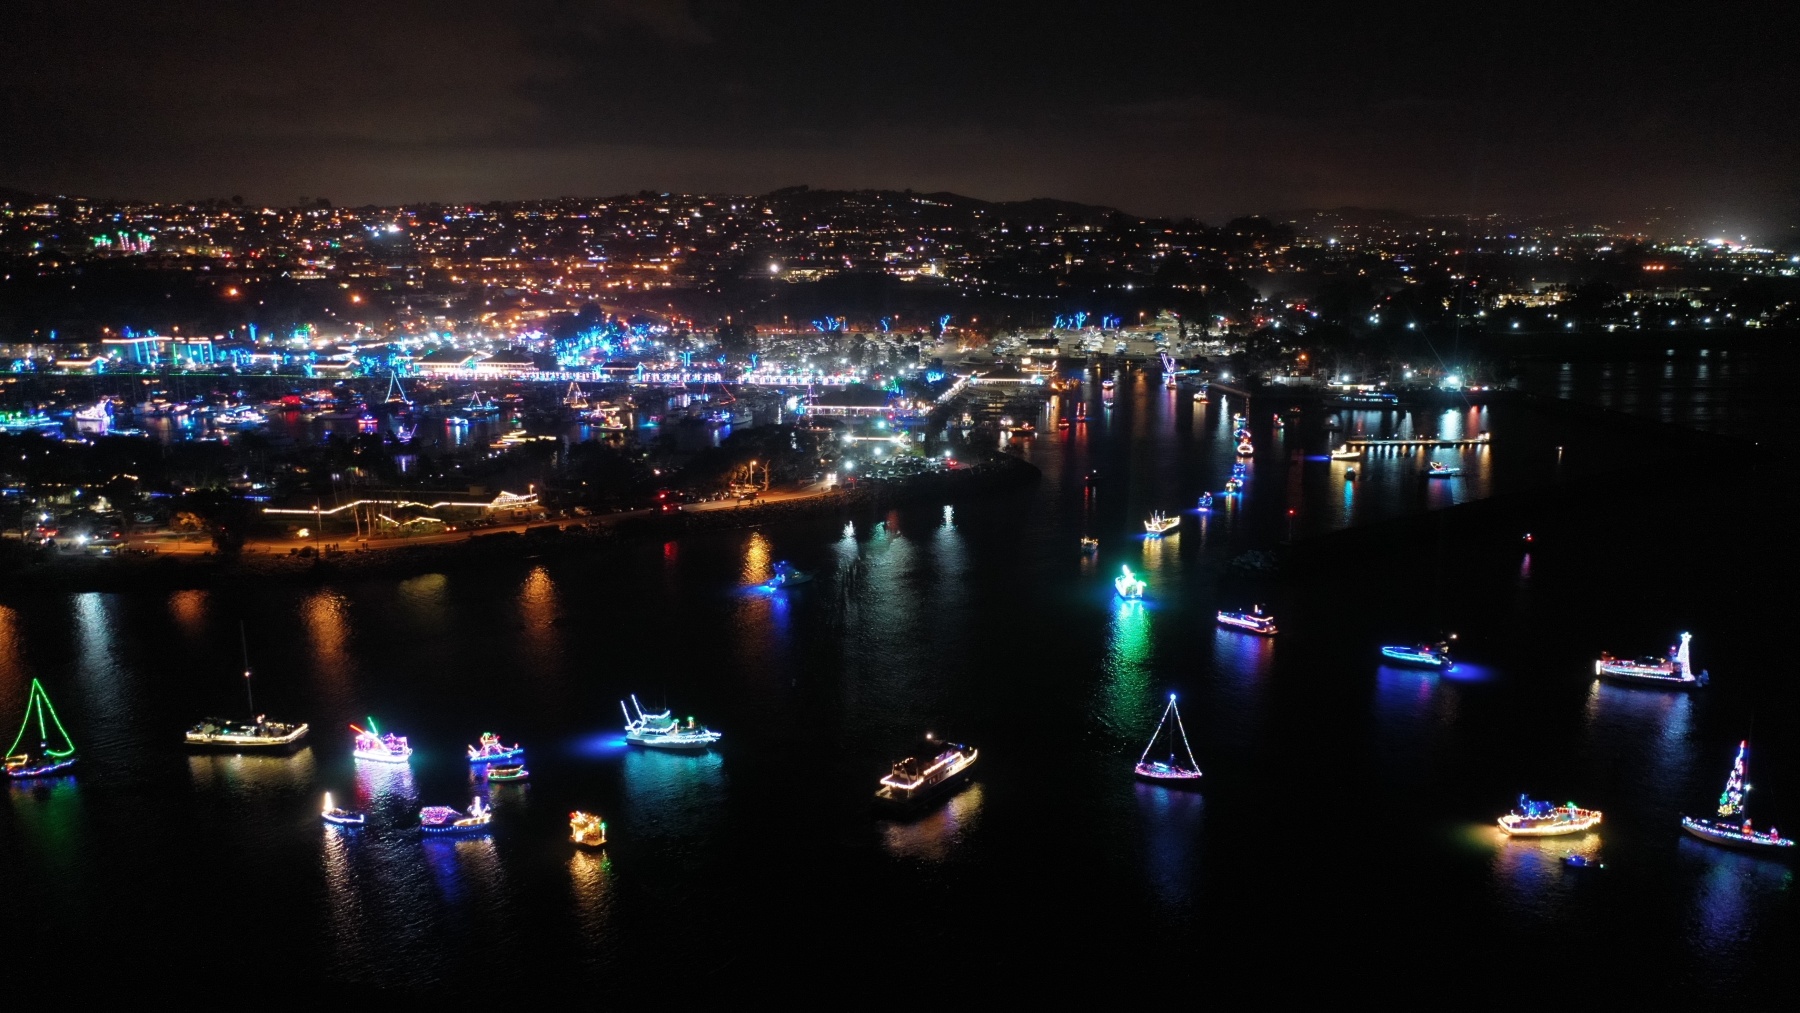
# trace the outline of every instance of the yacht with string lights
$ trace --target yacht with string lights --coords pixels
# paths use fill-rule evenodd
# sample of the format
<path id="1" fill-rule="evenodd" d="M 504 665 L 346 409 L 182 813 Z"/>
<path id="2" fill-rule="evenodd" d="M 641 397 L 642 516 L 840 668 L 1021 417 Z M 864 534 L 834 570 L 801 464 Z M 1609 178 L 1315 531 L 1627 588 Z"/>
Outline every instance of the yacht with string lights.
<path id="1" fill-rule="evenodd" d="M 1215 619 L 1219 624 L 1259 635 L 1272 636 L 1278 632 L 1274 617 L 1265 613 L 1260 605 L 1255 605 L 1250 612 L 1218 611 Z"/>
<path id="2" fill-rule="evenodd" d="M 1724 790 L 1720 796 L 1716 818 L 1681 817 L 1681 825 L 1686 832 L 1702 840 L 1726 847 L 1770 853 L 1783 853 L 1794 845 L 1794 841 L 1784 837 L 1772 826 L 1766 831 L 1755 830 L 1748 815 L 1745 796 L 1752 786 L 1747 783 L 1747 740 L 1741 741 Z"/>
<path id="3" fill-rule="evenodd" d="M 723 734 L 698 725 L 690 715 L 685 725 L 673 716 L 671 710 L 646 714 L 633 694 L 630 699 L 633 708 L 628 710 L 621 700 L 621 708 L 626 718 L 625 730 L 627 743 L 651 748 L 676 751 L 701 751 L 709 748 L 722 738 Z M 637 717 L 631 716 L 634 709 Z"/>
<path id="4" fill-rule="evenodd" d="M 4 754 L 3 764 L 6 775 L 11 778 L 22 779 L 63 775 L 76 763 L 77 755 L 74 745 L 41 683 L 35 677 L 31 682 L 20 731 Z M 35 727 L 37 746 L 21 751 L 20 747 Z"/>
<path id="5" fill-rule="evenodd" d="M 1134 575 L 1127 565 L 1122 565 L 1120 575 L 1114 579 L 1115 593 L 1121 598 L 1129 600 L 1142 600 L 1147 586 L 1145 582 Z"/>
<path id="6" fill-rule="evenodd" d="M 978 758 L 978 749 L 966 745 L 938 740 L 928 733 L 917 753 L 894 764 L 889 774 L 882 778 L 874 800 L 879 804 L 892 807 L 911 806 L 931 799 L 962 779 Z"/>
<path id="7" fill-rule="evenodd" d="M 523 746 L 516 743 L 510 746 L 504 744 L 495 733 L 483 732 L 479 739 L 479 745 L 465 747 L 469 762 L 475 764 L 483 764 L 514 759 L 524 754 Z"/>
<path id="8" fill-rule="evenodd" d="M 428 834 L 447 834 L 481 832 L 487 830 L 492 818 L 491 810 L 484 805 L 479 797 L 474 797 L 467 815 L 451 807 L 437 806 L 426 807 L 421 810 L 421 830 Z"/>
<path id="9" fill-rule="evenodd" d="M 589 848 L 599 848 L 607 843 L 605 823 L 599 816 L 582 811 L 575 811 L 570 814 L 571 840 L 577 845 Z"/>
<path id="10" fill-rule="evenodd" d="M 1552 803 L 1534 801 L 1522 794 L 1515 810 L 1499 818 L 1497 823 L 1502 832 L 1510 836 L 1533 837 L 1557 836 L 1584 832 L 1601 823 L 1602 814 L 1598 811 L 1581 809 L 1572 802 L 1559 806 Z"/>
<path id="11" fill-rule="evenodd" d="M 1145 533 L 1150 537 L 1159 537 L 1178 527 L 1180 523 L 1180 514 L 1166 515 L 1160 510 L 1153 512 L 1144 523 Z"/>
<path id="12" fill-rule="evenodd" d="M 349 728 L 356 733 L 353 755 L 355 759 L 394 764 L 407 763 L 413 751 L 406 738 L 389 733 L 381 734 L 370 716 L 368 731 L 350 723 Z"/>
<path id="13" fill-rule="evenodd" d="M 294 747 L 309 734 L 309 724 L 270 721 L 255 709 L 252 682 L 252 670 L 248 662 L 244 628 L 240 623 L 240 638 L 244 661 L 243 674 L 250 721 L 246 722 L 217 718 L 206 718 L 185 732 L 185 743 L 189 748 L 259 752 L 278 752 Z"/>
<path id="14" fill-rule="evenodd" d="M 1627 684 L 1654 685 L 1675 688 L 1687 688 L 1703 686 L 1709 681 L 1709 675 L 1705 670 L 1695 674 L 1691 666 L 1690 650 L 1691 634 L 1683 631 L 1677 645 L 1672 646 L 1665 658 L 1647 657 L 1635 660 L 1619 659 L 1604 652 L 1595 663 L 1596 676 Z"/>
<path id="15" fill-rule="evenodd" d="M 1138 778 L 1160 784 L 1182 786 L 1197 786 L 1202 775 L 1192 753 L 1176 702 L 1176 695 L 1171 693 L 1166 707 L 1149 742 L 1134 769 Z M 1171 715 L 1175 718 L 1175 725 L 1168 738 L 1168 755 L 1166 760 L 1149 760 L 1152 750 L 1156 748 Z M 1180 740 L 1181 752 L 1175 749 L 1177 734 Z"/>

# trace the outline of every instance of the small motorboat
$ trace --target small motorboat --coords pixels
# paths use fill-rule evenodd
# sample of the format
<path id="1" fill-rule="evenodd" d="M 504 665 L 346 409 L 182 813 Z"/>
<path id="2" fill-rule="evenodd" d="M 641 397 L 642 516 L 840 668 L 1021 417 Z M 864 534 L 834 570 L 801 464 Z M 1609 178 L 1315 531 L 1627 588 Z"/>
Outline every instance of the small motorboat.
<path id="1" fill-rule="evenodd" d="M 1356 480 L 1357 475 L 1357 471 L 1355 467 L 1346 468 L 1344 477 L 1348 481 Z"/>
<path id="2" fill-rule="evenodd" d="M 1236 452 L 1239 457 L 1244 458 L 1248 458 L 1254 455 L 1254 447 L 1251 440 L 1247 439 L 1241 439 L 1236 448 Z"/>
<path id="3" fill-rule="evenodd" d="M 1598 871 L 1605 869 L 1605 864 L 1595 859 L 1572 852 L 1563 856 L 1562 863 L 1565 867 L 1573 869 Z"/>
<path id="4" fill-rule="evenodd" d="M 485 732 L 480 735 L 479 746 L 466 747 L 469 763 L 488 763 L 512 759 L 524 753 L 523 747 L 518 744 L 507 746 L 503 744 L 496 734 Z"/>
<path id="5" fill-rule="evenodd" d="M 1057 427 L 1060 430 L 1069 429 L 1071 426 L 1071 421 L 1065 417 L 1058 420 Z"/>
<path id="6" fill-rule="evenodd" d="M 570 814 L 571 838 L 573 843 L 585 847 L 596 848 L 606 844 L 606 824 L 599 816 L 581 811 L 575 811 Z"/>
<path id="7" fill-rule="evenodd" d="M 474 797 L 467 816 L 450 807 L 436 806 L 421 809 L 421 830 L 426 833 L 436 834 L 477 832 L 486 830 L 491 822 L 492 814 L 479 797 Z"/>
<path id="8" fill-rule="evenodd" d="M 1436 461 L 1432 461 L 1423 473 L 1427 478 L 1447 478 L 1460 476 L 1462 472 L 1461 466 L 1448 466 Z"/>
<path id="9" fill-rule="evenodd" d="M 1261 605 L 1255 605 L 1250 612 L 1218 611 L 1215 618 L 1219 624 L 1247 631 L 1258 635 L 1273 636 L 1278 632 L 1274 618 L 1263 611 Z"/>
<path id="10" fill-rule="evenodd" d="M 1360 449 L 1353 449 L 1346 443 L 1332 450 L 1329 455 L 1331 460 L 1358 460 L 1364 455 Z"/>
<path id="11" fill-rule="evenodd" d="M 1272 422 L 1273 428 L 1280 429 L 1285 427 L 1285 419 L 1278 413 L 1273 416 Z"/>
<path id="12" fill-rule="evenodd" d="M 359 827 L 364 825 L 366 821 L 366 814 L 360 811 L 342 808 L 334 805 L 331 794 L 327 792 L 324 796 L 321 816 L 324 821 L 335 825 L 351 827 Z"/>
<path id="13" fill-rule="evenodd" d="M 494 765 L 487 768 L 487 777 L 490 782 L 521 782 L 529 779 L 530 774 L 523 764 L 513 765 Z"/>
<path id="14" fill-rule="evenodd" d="M 1193 393 L 1192 400 L 1196 403 L 1207 403 L 1209 399 L 1204 389 Z"/>
<path id="15" fill-rule="evenodd" d="M 760 587 L 772 591 L 808 582 L 814 578 L 811 573 L 796 569 L 786 560 L 777 562 L 774 566 L 774 575 Z"/>
<path id="16" fill-rule="evenodd" d="M 1447 670 L 1455 667 L 1450 655 L 1449 639 L 1454 639 L 1454 633 L 1450 638 L 1434 643 L 1422 643 L 1408 646 L 1396 645 L 1381 646 L 1380 651 L 1386 660 L 1408 666 Z"/>
<path id="17" fill-rule="evenodd" d="M 1121 566 L 1122 574 L 1114 579 L 1115 590 L 1119 597 L 1130 600 L 1143 598 L 1147 586 L 1144 581 L 1136 577 L 1130 570 L 1128 566 Z"/>
<path id="18" fill-rule="evenodd" d="M 1091 536 L 1083 536 L 1080 540 L 1081 551 L 1085 554 L 1092 554 L 1097 553 L 1099 546 L 1099 540 Z"/>
<path id="19" fill-rule="evenodd" d="M 1213 495 L 1209 492 L 1203 492 L 1200 496 L 1197 503 L 1197 509 L 1202 512 L 1209 511 L 1213 504 Z"/>
<path id="20" fill-rule="evenodd" d="M 1165 515 L 1160 511 L 1155 511 L 1144 523 L 1145 533 L 1150 537 L 1160 537 L 1178 527 L 1180 523 L 1180 515 Z"/>

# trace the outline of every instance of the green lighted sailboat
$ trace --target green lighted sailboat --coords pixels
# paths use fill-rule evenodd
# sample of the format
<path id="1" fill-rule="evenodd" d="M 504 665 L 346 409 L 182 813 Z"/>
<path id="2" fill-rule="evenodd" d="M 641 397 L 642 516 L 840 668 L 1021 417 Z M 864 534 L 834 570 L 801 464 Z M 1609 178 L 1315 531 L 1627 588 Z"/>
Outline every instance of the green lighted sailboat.
<path id="1" fill-rule="evenodd" d="M 77 761 L 75 748 L 40 682 L 33 678 L 20 731 L 4 756 L 4 770 L 11 778 L 28 778 L 48 776 L 64 771 Z M 20 746 L 35 725 L 38 745 L 36 750 L 20 751 Z"/>

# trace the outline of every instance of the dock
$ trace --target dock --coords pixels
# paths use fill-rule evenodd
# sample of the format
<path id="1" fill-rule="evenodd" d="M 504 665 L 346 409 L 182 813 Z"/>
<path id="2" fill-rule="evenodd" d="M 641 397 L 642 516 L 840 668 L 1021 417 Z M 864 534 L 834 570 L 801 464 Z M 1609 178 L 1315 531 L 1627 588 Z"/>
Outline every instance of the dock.
<path id="1" fill-rule="evenodd" d="M 1490 434 L 1483 433 L 1476 437 L 1451 439 L 1431 437 L 1397 438 L 1384 439 L 1372 438 L 1349 438 L 1344 442 L 1351 449 L 1411 448 L 1430 448 L 1484 446 L 1491 442 Z"/>

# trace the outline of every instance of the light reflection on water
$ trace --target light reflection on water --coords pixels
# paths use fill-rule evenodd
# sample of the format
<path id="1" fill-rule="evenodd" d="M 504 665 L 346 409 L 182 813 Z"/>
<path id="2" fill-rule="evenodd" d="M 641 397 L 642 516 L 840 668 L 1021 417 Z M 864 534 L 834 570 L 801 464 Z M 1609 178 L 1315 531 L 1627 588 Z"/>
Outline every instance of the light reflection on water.
<path id="1" fill-rule="evenodd" d="M 1569 868 L 1562 863 L 1566 855 L 1578 855 L 1595 864 L 1604 861 L 1602 846 L 1604 826 L 1586 832 L 1555 837 L 1533 838 L 1508 836 L 1492 823 L 1467 826 L 1462 833 L 1476 847 L 1491 849 L 1490 876 L 1501 902 L 1510 908 L 1530 912 L 1540 917 L 1558 917 L 1566 914 L 1573 893 L 1582 889 L 1586 880 L 1610 874 L 1610 870 Z"/>
<path id="2" fill-rule="evenodd" d="M 1151 666 L 1153 648 L 1149 607 L 1141 600 L 1120 600 L 1115 598 L 1106 654 L 1103 663 L 1107 677 L 1100 687 L 1101 703 L 1099 710 L 1111 738 L 1122 742 L 1148 736 L 1164 699 L 1159 689 L 1152 689 Z"/>
<path id="3" fill-rule="evenodd" d="M 907 819 L 881 821 L 882 846 L 894 857 L 942 864 L 953 857 L 957 849 L 979 825 L 983 803 L 983 788 L 979 781 L 972 780 L 952 789 L 951 796 L 931 803 L 928 811 Z"/>
<path id="4" fill-rule="evenodd" d="M 1139 781 L 1134 783 L 1134 793 L 1142 825 L 1145 872 L 1152 896 L 1165 908 L 1168 915 L 1182 921 L 1201 916 L 1193 907 L 1196 873 L 1201 863 L 1205 808 L 1204 797 L 1199 791 L 1174 789 Z"/>
<path id="5" fill-rule="evenodd" d="M 316 765 L 312 747 L 303 746 L 290 755 L 261 755 L 220 752 L 193 753 L 188 756 L 188 770 L 194 786 L 199 791 L 218 791 L 230 796 L 288 796 L 298 794 L 310 795 L 314 784 Z"/>

